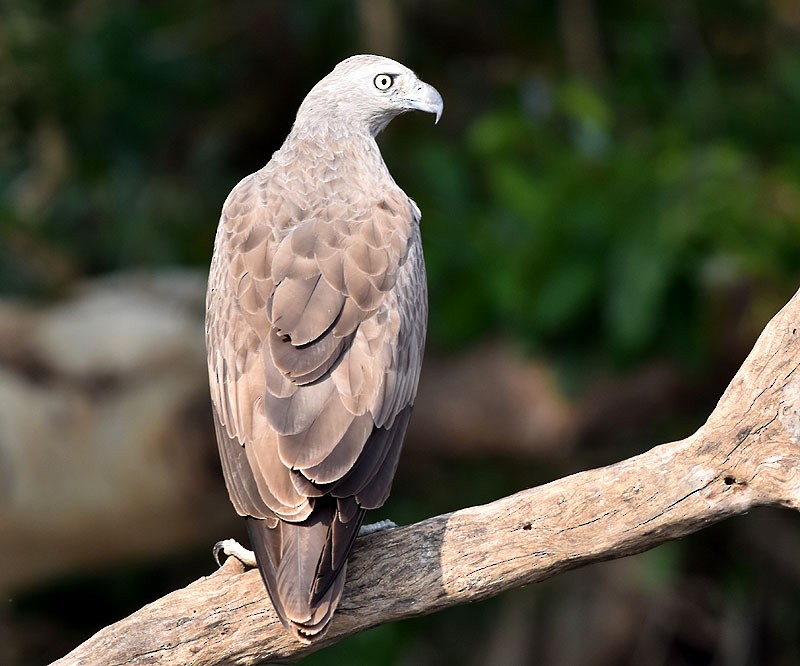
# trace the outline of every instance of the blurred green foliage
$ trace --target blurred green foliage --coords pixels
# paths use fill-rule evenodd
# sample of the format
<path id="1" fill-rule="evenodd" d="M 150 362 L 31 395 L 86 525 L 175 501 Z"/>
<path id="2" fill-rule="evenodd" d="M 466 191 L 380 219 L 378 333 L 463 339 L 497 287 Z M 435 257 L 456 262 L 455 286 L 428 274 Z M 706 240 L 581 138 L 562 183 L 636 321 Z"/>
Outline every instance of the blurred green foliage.
<path id="1" fill-rule="evenodd" d="M 0 31 L 0 232 L 0 287 L 3 292 L 57 292 L 72 278 L 133 266 L 175 264 L 207 265 L 221 203 L 236 181 L 265 162 L 289 124 L 299 97 L 284 99 L 285 81 L 292 73 L 283 60 L 292 56 L 291 39 L 323 31 L 325 2 L 286 4 L 247 2 L 236 5 L 182 0 L 167 3 L 111 2 L 26 2 L 5 2 Z M 258 161 L 244 166 L 237 162 L 252 135 L 267 136 Z M 283 34 L 277 19 L 286 19 L 294 34 Z M 269 41 L 260 32 L 260 24 L 274 27 Z"/>
<path id="2" fill-rule="evenodd" d="M 499 3 L 467 9 L 452 1 L 405 8 L 393 16 L 409 63 L 445 92 L 445 123 L 435 131 L 419 122 L 395 123 L 383 140 L 388 162 L 405 189 L 421 204 L 432 295 L 432 345 L 450 348 L 498 332 L 567 361 L 626 363 L 661 353 L 692 363 L 703 362 L 719 343 L 719 324 L 737 325 L 729 310 L 752 308 L 758 325 L 796 285 L 800 265 L 800 25 L 788 4 L 741 2 L 702 4 L 619 3 L 598 7 L 599 67 L 582 72 L 558 62 L 571 47 L 569 32 L 558 37 L 559 7 L 551 3 Z M 57 293 L 77 277 L 132 266 L 172 264 L 207 265 L 220 204 L 235 181 L 264 163 L 283 138 L 302 95 L 336 60 L 360 49 L 365 41 L 357 2 L 109 2 L 54 3 L 6 0 L 0 38 L 0 285 L 3 293 Z"/>
<path id="3" fill-rule="evenodd" d="M 603 94 L 574 79 L 550 82 L 537 77 L 516 81 L 514 101 L 484 113 L 467 127 L 463 143 L 456 149 L 441 144 L 418 147 L 425 174 L 422 191 L 425 237 L 437 314 L 433 322 L 438 339 L 457 344 L 494 328 L 511 332 L 529 345 L 545 346 L 549 353 L 610 353 L 614 360 L 627 361 L 663 351 L 689 361 L 702 360 L 715 338 L 709 327 L 718 324 L 719 303 L 748 288 L 769 299 L 762 317 L 796 286 L 800 268 L 800 141 L 799 53 L 786 53 L 764 68 L 764 78 L 751 81 L 739 73 L 713 73 L 711 63 L 697 63 L 680 77 L 666 78 L 663 69 L 637 52 L 625 53 L 618 77 Z M 655 80 L 670 90 L 647 90 Z M 625 77 L 628 68 L 638 71 L 637 77 Z"/>

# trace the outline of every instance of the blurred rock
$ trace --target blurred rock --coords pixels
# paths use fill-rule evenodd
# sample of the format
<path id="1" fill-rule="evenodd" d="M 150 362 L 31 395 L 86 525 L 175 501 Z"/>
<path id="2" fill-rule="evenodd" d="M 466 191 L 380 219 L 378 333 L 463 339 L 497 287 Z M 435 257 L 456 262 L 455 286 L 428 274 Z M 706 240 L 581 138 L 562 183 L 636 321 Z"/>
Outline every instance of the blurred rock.
<path id="1" fill-rule="evenodd" d="M 0 304 L 0 589 L 57 573 L 139 554 L 155 555 L 216 533 L 225 536 L 225 525 L 234 520 L 220 479 L 212 435 L 202 334 L 204 273 L 173 272 L 150 275 L 136 274 L 121 275 L 81 285 L 67 301 L 47 308 L 7 302 Z"/>
<path id="2" fill-rule="evenodd" d="M 576 408 L 559 392 L 553 373 L 545 364 L 526 357 L 519 351 L 504 343 L 488 343 L 446 358 L 426 356 L 409 434 L 409 449 L 413 448 L 413 442 L 424 442 L 426 448 L 454 455 L 476 454 L 515 455 L 566 455 L 576 440 L 580 425 L 576 417 Z"/>

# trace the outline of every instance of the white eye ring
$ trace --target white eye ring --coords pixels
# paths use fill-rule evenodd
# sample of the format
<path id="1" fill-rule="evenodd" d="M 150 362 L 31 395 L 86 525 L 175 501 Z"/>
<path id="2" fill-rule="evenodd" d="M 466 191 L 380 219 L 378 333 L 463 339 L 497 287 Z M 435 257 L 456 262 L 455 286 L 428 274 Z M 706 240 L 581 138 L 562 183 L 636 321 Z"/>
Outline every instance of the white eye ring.
<path id="1" fill-rule="evenodd" d="M 373 82 L 376 88 L 383 91 L 387 90 L 394 84 L 394 80 L 392 76 L 388 74 L 380 74 L 375 77 Z"/>

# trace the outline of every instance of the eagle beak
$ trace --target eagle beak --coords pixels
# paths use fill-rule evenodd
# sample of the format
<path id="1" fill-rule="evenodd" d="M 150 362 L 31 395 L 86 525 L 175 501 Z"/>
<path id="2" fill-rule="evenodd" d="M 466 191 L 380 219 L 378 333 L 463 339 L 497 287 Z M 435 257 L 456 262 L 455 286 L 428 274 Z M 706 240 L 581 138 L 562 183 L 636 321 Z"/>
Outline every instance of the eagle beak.
<path id="1" fill-rule="evenodd" d="M 435 114 L 435 123 L 438 123 L 443 111 L 443 101 L 439 92 L 432 86 L 426 83 L 420 81 L 412 94 L 407 100 L 410 109 L 431 113 Z"/>

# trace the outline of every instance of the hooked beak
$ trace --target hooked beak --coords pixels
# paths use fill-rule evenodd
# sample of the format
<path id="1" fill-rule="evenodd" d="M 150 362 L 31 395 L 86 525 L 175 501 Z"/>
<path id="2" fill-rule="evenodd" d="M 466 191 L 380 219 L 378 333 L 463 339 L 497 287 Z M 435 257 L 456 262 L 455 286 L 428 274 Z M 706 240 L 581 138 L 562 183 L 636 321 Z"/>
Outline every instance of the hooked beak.
<path id="1" fill-rule="evenodd" d="M 408 104 L 409 110 L 417 110 L 430 113 L 435 114 L 435 123 L 438 123 L 443 111 L 443 101 L 439 92 L 432 86 L 424 82 L 420 81 L 411 96 L 405 100 Z"/>

